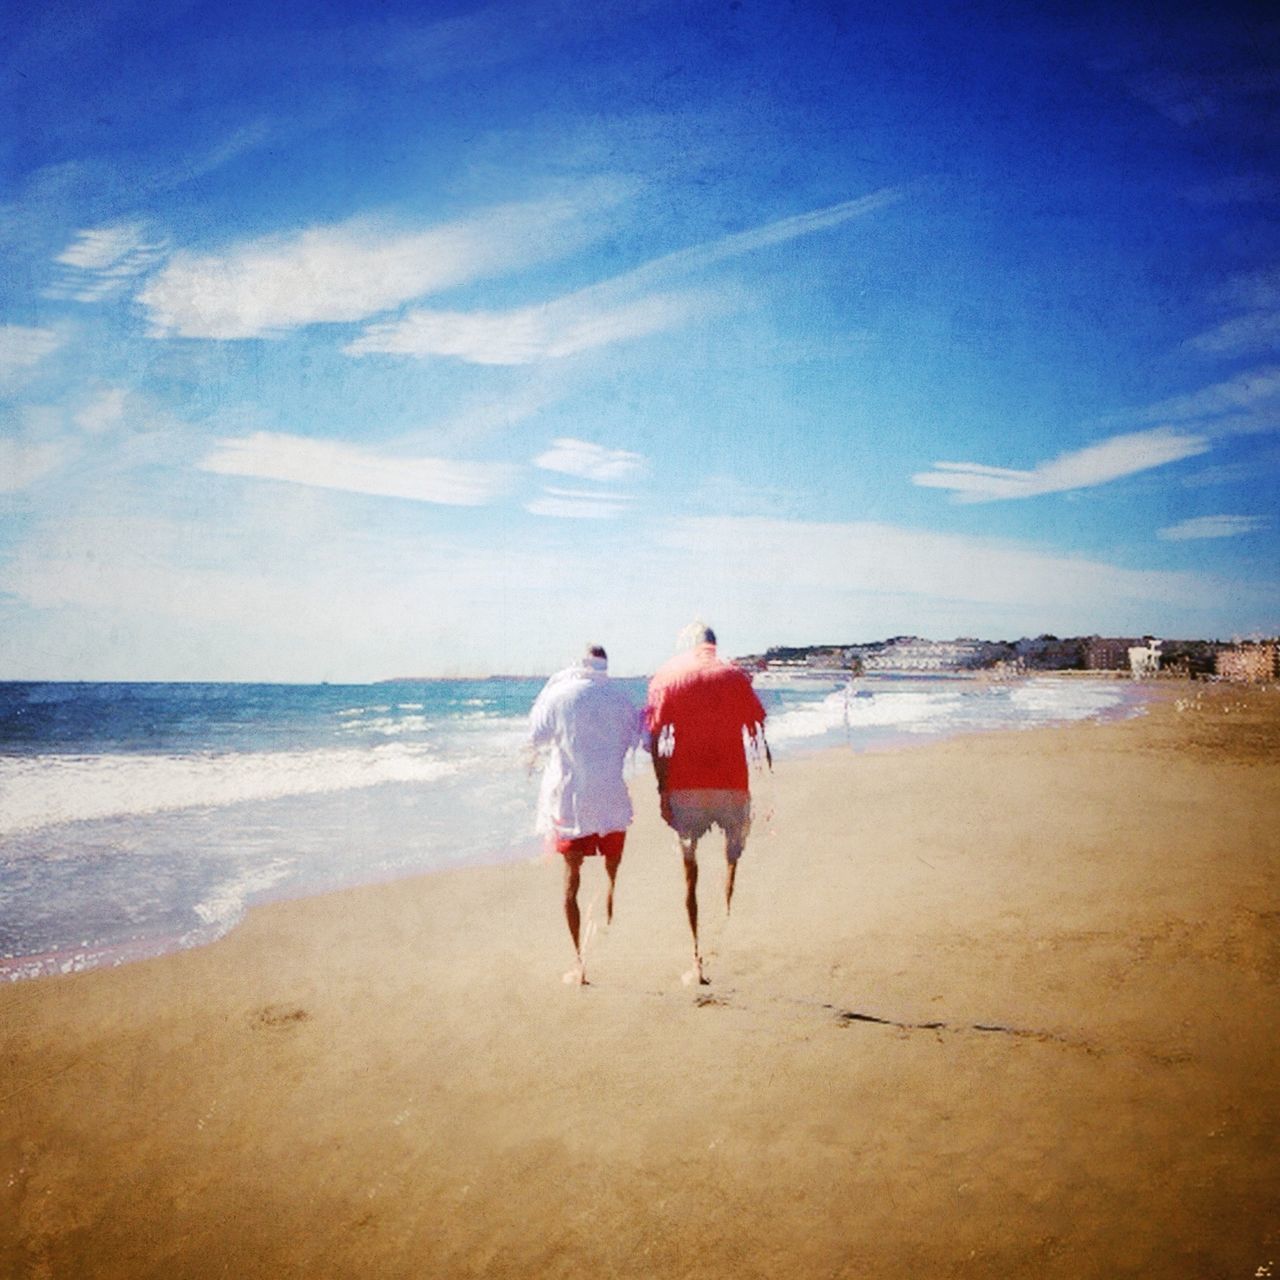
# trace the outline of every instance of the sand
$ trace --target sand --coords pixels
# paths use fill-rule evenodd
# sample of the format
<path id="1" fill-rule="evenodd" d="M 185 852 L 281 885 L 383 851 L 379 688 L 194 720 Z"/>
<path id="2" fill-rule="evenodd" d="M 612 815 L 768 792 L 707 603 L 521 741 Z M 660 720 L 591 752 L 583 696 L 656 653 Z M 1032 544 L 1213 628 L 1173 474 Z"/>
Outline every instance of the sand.
<path id="1" fill-rule="evenodd" d="M 682 987 L 689 951 L 680 868 L 644 778 L 611 928 L 592 934 L 584 990 L 559 981 L 571 958 L 554 861 L 466 870 L 260 908 L 218 945 L 110 970 L 0 988 L 0 1274 L 24 1277 L 880 1277 L 1246 1277 L 1280 1273 L 1280 1074 L 1276 1069 L 1280 966 L 1280 690 L 1166 685 L 1148 715 L 1128 722 L 967 738 L 907 751 L 785 760 L 757 794 L 761 813 L 726 922 L 719 854 L 704 851 L 702 897 L 710 987 Z M 602 868 L 587 865 L 582 904 L 602 924 Z"/>

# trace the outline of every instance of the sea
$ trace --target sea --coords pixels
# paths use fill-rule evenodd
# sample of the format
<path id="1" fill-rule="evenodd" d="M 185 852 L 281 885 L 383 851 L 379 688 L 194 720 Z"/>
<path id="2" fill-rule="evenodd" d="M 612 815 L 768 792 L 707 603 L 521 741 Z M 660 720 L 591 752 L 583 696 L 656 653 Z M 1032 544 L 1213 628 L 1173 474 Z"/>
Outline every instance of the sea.
<path id="1" fill-rule="evenodd" d="M 527 718 L 542 679 L 498 678 L 339 685 L 196 683 L 0 683 L 0 981 L 113 965 L 214 941 L 227 933 L 255 903 L 471 865 L 535 858 L 541 848 L 532 828 L 538 781 L 525 744 Z M 829 747 L 866 751 L 957 735 L 1127 716 L 1141 711 L 1142 687 L 1138 682 L 1081 676 L 992 680 L 968 675 L 882 675 L 757 681 L 775 761 Z M 622 681 L 641 703 L 645 680 Z M 631 768 L 648 769 L 648 757 L 638 752 Z"/>

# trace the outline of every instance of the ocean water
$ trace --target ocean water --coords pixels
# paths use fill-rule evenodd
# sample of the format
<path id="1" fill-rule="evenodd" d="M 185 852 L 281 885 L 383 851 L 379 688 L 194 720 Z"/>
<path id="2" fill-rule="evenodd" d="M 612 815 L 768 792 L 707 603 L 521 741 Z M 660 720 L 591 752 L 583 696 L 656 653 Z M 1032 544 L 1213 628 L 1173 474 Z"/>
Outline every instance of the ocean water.
<path id="1" fill-rule="evenodd" d="M 524 750 L 526 718 L 542 680 L 427 681 L 353 686 L 20 683 L 0 684 L 0 980 L 78 970 L 211 942 L 232 928 L 250 904 L 467 864 L 535 856 L 539 847 L 531 828 L 538 784 Z M 1126 715 L 1140 706 L 1141 687 L 1126 681 L 1046 678 L 998 683 L 969 677 L 875 677 L 759 683 L 775 757 L 838 745 L 861 751 L 953 734 Z M 645 682 L 626 682 L 639 703 Z M 633 767 L 649 767 L 642 752 Z"/>

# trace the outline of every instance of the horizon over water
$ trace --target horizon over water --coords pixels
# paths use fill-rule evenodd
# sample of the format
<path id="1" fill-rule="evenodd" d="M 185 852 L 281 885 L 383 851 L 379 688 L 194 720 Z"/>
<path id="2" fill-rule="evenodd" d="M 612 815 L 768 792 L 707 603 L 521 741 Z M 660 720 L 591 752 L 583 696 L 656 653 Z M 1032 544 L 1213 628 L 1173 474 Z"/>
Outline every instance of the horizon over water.
<path id="1" fill-rule="evenodd" d="M 252 904 L 460 866 L 533 857 L 541 847 L 531 831 L 538 783 L 522 758 L 527 715 L 544 677 L 400 680 L 358 685 L 197 682 L 0 682 L 0 979 L 70 972 L 211 942 L 228 933 Z M 1129 680 L 1047 676 L 1000 681 L 964 676 L 885 675 L 760 684 L 775 759 L 836 746 L 869 750 L 963 733 L 1123 716 L 1141 708 L 1142 688 Z M 639 677 L 620 680 L 639 704 L 647 681 Z M 631 768 L 648 771 L 648 757 L 640 751 Z"/>

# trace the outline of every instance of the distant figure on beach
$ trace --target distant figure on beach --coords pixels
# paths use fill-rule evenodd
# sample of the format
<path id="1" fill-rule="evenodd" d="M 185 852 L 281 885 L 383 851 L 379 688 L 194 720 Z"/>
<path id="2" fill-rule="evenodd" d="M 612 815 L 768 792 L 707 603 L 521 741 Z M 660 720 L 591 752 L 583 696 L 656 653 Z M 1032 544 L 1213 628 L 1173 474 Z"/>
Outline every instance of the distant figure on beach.
<path id="1" fill-rule="evenodd" d="M 737 865 L 747 839 L 751 813 L 744 730 L 769 758 L 763 730 L 766 713 L 745 671 L 718 658 L 715 633 L 702 623 L 693 623 L 680 634 L 682 651 L 660 668 L 650 682 L 645 716 L 663 818 L 677 835 L 685 872 L 687 913 L 693 937 L 694 966 L 685 981 L 706 984 L 698 938 L 697 868 L 696 853 L 699 839 L 715 824 L 724 832 L 726 865 L 725 908 L 731 908 Z"/>
<path id="2" fill-rule="evenodd" d="M 624 689 L 609 678 L 606 649 L 593 644 L 578 663 L 553 675 L 539 694 L 530 713 L 530 741 L 534 747 L 551 747 L 541 782 L 536 828 L 565 860 L 564 909 L 575 952 L 575 967 L 564 975 L 564 981 L 584 986 L 587 982 L 580 935 L 579 886 L 584 857 L 602 854 L 608 879 L 606 915 L 612 921 L 615 885 L 627 829 L 634 815 L 622 772 L 627 751 L 642 744 L 642 715 Z"/>

